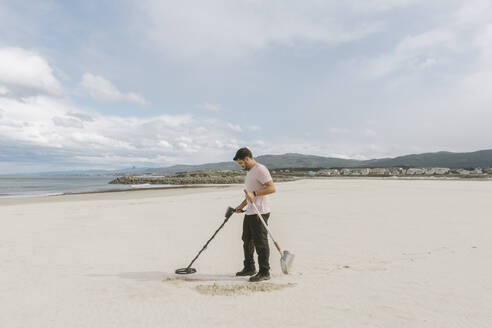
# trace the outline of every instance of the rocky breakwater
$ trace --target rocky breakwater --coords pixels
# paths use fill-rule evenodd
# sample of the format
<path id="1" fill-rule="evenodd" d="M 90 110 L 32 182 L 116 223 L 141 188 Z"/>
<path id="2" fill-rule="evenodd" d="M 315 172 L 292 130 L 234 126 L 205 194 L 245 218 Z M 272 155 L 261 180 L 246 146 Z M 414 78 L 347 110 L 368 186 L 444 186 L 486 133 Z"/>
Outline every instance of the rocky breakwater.
<path id="1" fill-rule="evenodd" d="M 217 172 L 211 171 L 202 171 L 198 172 L 191 172 L 160 175 L 141 175 L 137 176 L 129 175 L 120 176 L 109 182 L 111 184 L 153 184 L 176 185 L 210 184 L 240 184 L 244 183 L 245 176 L 245 172 L 241 171 L 221 171 Z M 291 177 L 277 176 L 273 176 L 274 181 L 290 181 L 294 179 Z"/>

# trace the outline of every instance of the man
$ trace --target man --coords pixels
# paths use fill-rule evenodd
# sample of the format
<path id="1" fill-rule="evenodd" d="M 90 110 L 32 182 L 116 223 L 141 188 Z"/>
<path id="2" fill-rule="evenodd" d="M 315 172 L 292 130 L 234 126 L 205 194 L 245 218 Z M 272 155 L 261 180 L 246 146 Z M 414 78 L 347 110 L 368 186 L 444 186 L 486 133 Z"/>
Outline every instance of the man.
<path id="1" fill-rule="evenodd" d="M 266 223 L 267 223 L 270 216 L 270 210 L 267 195 L 275 192 L 275 187 L 269 171 L 265 166 L 255 161 L 249 148 L 241 148 L 237 152 L 233 160 L 237 162 L 242 168 L 248 171 L 245 180 L 245 200 L 234 209 L 238 214 L 247 205 L 246 211 L 243 222 L 243 231 L 242 235 L 244 255 L 244 266 L 243 270 L 236 273 L 236 276 L 251 276 L 249 282 L 256 282 L 270 279 L 270 273 L 269 258 L 270 252 L 267 232 L 251 203 L 254 202 Z M 255 276 L 256 271 L 254 259 L 254 252 L 255 248 L 258 255 L 259 271 Z"/>

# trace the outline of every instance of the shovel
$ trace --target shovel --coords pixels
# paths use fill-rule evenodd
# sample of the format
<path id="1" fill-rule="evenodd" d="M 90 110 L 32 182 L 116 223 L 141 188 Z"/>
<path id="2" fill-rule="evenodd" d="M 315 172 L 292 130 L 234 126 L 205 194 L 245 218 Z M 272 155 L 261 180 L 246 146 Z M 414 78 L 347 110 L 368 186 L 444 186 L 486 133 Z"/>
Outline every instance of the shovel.
<path id="1" fill-rule="evenodd" d="M 270 230 L 264 220 L 258 209 L 254 203 L 255 202 L 250 202 L 250 204 L 252 204 L 260 219 L 266 229 L 276 248 L 280 254 L 280 263 L 282 271 L 284 274 L 288 274 L 293 262 L 294 258 L 294 254 L 293 254 L 286 250 L 282 251 L 280 247 L 273 236 Z"/>

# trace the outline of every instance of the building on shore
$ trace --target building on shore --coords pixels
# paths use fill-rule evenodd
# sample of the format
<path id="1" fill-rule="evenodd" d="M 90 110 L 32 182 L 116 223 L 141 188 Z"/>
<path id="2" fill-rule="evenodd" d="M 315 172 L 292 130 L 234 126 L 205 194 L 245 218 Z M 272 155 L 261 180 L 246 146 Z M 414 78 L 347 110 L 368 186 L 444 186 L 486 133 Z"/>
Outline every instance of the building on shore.
<path id="1" fill-rule="evenodd" d="M 434 174 L 438 175 L 442 175 L 447 174 L 451 171 L 450 170 L 449 168 L 434 168 L 435 172 Z"/>
<path id="2" fill-rule="evenodd" d="M 425 169 L 421 168 L 408 168 L 406 172 L 407 175 L 421 175 L 425 174 Z"/>
<path id="3" fill-rule="evenodd" d="M 332 169 L 323 169 L 316 172 L 312 171 L 307 172 L 309 176 L 433 176 L 454 174 L 463 175 L 475 175 L 492 174 L 492 168 L 483 169 L 481 168 L 475 168 L 474 170 L 464 169 L 452 169 L 443 167 L 413 168 L 391 167 L 392 168 L 354 168 Z"/>
<path id="4" fill-rule="evenodd" d="M 385 168 L 372 168 L 370 169 L 369 170 L 369 175 L 380 176 L 386 176 L 390 175 L 390 173 L 389 169 Z"/>
<path id="5" fill-rule="evenodd" d="M 318 177 L 319 176 L 338 176 L 340 175 L 340 171 L 337 169 L 324 169 L 317 172 Z"/>
<path id="6" fill-rule="evenodd" d="M 472 173 L 472 171 L 464 169 L 458 169 L 456 170 L 457 174 L 464 175 L 468 175 Z"/>

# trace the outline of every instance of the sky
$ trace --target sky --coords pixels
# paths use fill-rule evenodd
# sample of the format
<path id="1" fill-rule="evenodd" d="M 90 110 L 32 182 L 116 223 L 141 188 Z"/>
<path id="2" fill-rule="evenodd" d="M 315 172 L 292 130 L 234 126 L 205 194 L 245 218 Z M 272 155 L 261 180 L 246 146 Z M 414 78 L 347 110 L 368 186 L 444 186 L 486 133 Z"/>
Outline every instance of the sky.
<path id="1" fill-rule="evenodd" d="M 296 153 L 345 158 L 368 159 L 438 151 L 465 152 L 492 148 L 492 2 L 488 0 L 453 1 L 413 0 L 279 1 L 240 0 L 180 1 L 148 0 L 90 1 L 0 1 L 0 174 L 89 169 L 116 169 L 132 167 L 162 167 L 178 164 L 198 164 L 232 160 L 237 149 L 247 145 L 254 155 Z"/>

